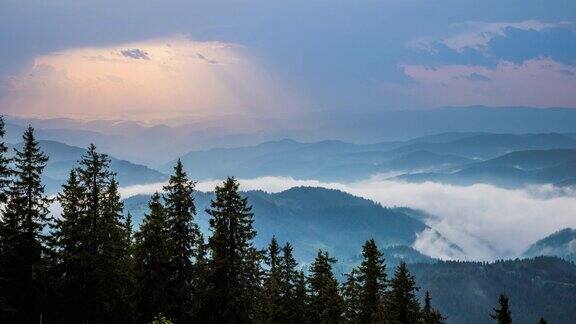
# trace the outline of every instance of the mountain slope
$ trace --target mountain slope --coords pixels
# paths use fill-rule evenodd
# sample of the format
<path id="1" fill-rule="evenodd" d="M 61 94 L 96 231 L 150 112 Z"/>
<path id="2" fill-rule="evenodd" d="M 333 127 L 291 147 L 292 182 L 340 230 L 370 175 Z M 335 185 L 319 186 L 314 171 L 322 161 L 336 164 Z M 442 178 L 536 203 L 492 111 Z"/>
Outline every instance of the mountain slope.
<path id="1" fill-rule="evenodd" d="M 455 171 L 406 174 L 396 177 L 401 180 L 413 182 L 435 181 L 453 184 L 466 185 L 477 183 L 488 183 L 505 187 L 515 187 L 530 184 L 541 184 L 545 183 L 570 185 L 570 180 L 576 178 L 576 150 L 562 149 L 554 149 L 552 150 L 533 150 L 512 152 L 490 160 L 459 166 Z"/>
<path id="2" fill-rule="evenodd" d="M 572 161 L 576 161 L 576 150 L 568 149 L 552 149 L 550 150 L 529 150 L 512 152 L 483 162 L 477 163 L 476 166 L 504 166 L 513 167 L 525 170 L 532 170 L 551 167 Z"/>
<path id="3" fill-rule="evenodd" d="M 528 134 L 524 135 L 508 134 L 484 134 L 461 138 L 453 141 L 441 143 L 416 143 L 402 146 L 393 150 L 394 153 L 405 153 L 423 150 L 439 154 L 452 154 L 474 159 L 490 159 L 513 151 L 526 150 L 561 149 L 576 149 L 576 140 L 562 134 L 555 133 L 543 134 Z"/>
<path id="4" fill-rule="evenodd" d="M 39 144 L 43 152 L 50 157 L 43 175 L 47 192 L 52 193 L 60 190 L 60 186 L 67 178 L 70 171 L 77 166 L 77 161 L 85 154 L 86 150 L 78 147 L 72 146 L 55 141 L 40 140 Z M 127 186 L 136 184 L 155 183 L 168 180 L 168 176 L 145 166 L 132 163 L 128 161 L 117 159 L 111 156 L 111 170 L 117 173 L 117 180 L 121 186 Z M 22 149 L 22 143 L 11 146 L 13 148 Z"/>
<path id="5" fill-rule="evenodd" d="M 572 262 L 576 262 L 576 229 L 567 228 L 556 232 L 534 243 L 524 252 L 524 256 L 531 257 L 543 255 L 546 256 L 556 256 Z"/>
<path id="6" fill-rule="evenodd" d="M 252 205 L 255 219 L 254 225 L 258 233 L 256 244 L 260 247 L 266 246 L 274 234 L 281 242 L 290 241 L 295 247 L 295 253 L 298 259 L 305 262 L 311 262 L 318 248 L 326 249 L 342 261 L 341 265 L 352 256 L 358 254 L 363 243 L 373 236 L 381 246 L 404 245 L 412 245 L 417 235 L 427 227 L 424 223 L 407 214 L 401 209 L 385 208 L 369 200 L 353 196 L 340 191 L 320 188 L 299 187 L 272 194 L 259 191 L 251 191 L 244 193 Z M 195 192 L 195 199 L 198 212 L 197 220 L 206 237 L 209 235 L 208 222 L 208 215 L 204 212 L 213 197 L 213 193 Z M 134 216 L 135 224 L 139 223 L 147 209 L 148 196 L 141 195 L 125 199 L 125 208 Z"/>
<path id="7" fill-rule="evenodd" d="M 574 323 L 576 312 L 573 302 L 576 298 L 576 265 L 557 258 L 549 257 L 539 257 L 532 259 L 501 261 L 493 263 L 467 262 L 439 262 L 432 264 L 409 264 L 409 269 L 415 276 L 421 298 L 426 290 L 431 292 L 433 304 L 437 307 L 448 317 L 447 323 L 495 323 L 488 315 L 497 304 L 499 294 L 503 293 L 509 296 L 513 320 L 517 323 L 536 323 L 542 315 L 550 323 Z"/>

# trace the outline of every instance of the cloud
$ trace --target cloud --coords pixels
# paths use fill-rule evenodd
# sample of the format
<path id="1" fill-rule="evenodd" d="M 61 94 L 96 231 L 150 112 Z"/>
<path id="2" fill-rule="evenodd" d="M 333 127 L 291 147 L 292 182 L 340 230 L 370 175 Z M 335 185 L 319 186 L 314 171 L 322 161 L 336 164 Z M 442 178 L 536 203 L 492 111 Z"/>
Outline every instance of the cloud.
<path id="1" fill-rule="evenodd" d="M 568 65 L 545 58 L 530 59 L 519 64 L 508 61 L 501 61 L 493 68 L 477 65 L 443 65 L 439 66 L 403 65 L 404 74 L 414 82 L 406 85 L 394 84 L 385 84 L 385 91 L 399 96 L 417 98 L 421 104 L 432 106 L 454 105 L 455 106 L 472 104 L 498 106 L 569 107 L 576 106 L 576 78 L 572 74 L 576 72 L 576 65 Z"/>
<path id="2" fill-rule="evenodd" d="M 573 214 L 576 209 L 576 192 L 569 189 L 558 189 L 552 186 L 537 186 L 514 190 L 499 188 L 491 185 L 479 184 L 468 186 L 456 186 L 437 183 L 409 183 L 390 181 L 376 177 L 369 180 L 353 183 L 327 183 L 314 180 L 300 180 L 284 177 L 264 177 L 253 179 L 240 179 L 241 190 L 261 189 L 270 192 L 279 192 L 295 186 L 313 186 L 337 189 L 378 202 L 385 206 L 405 206 L 426 211 L 435 217 L 429 218 L 429 225 L 434 229 L 420 234 L 414 246 L 420 251 L 432 256 L 447 259 L 465 259 L 488 260 L 519 256 L 530 244 L 560 229 L 568 227 L 576 228 L 576 219 Z M 125 188 L 122 194 L 151 193 L 161 189 L 163 184 Z M 210 192 L 221 180 L 199 182 L 196 189 Z M 460 247 L 461 251 L 453 248 L 452 243 Z"/>
<path id="3" fill-rule="evenodd" d="M 203 55 L 199 53 L 196 53 L 196 56 L 199 60 L 208 64 L 217 64 L 219 63 L 215 60 L 209 59 L 207 58 Z"/>
<path id="4" fill-rule="evenodd" d="M 489 44 L 495 37 L 506 37 L 507 33 L 510 29 L 514 29 L 528 31 L 541 31 L 566 25 L 566 23 L 548 23 L 536 20 L 524 20 L 526 21 L 514 22 L 467 22 L 450 25 L 449 31 L 447 36 L 435 37 L 425 37 L 412 40 L 407 44 L 411 47 L 427 51 L 433 53 L 437 52 L 436 48 L 439 44 L 443 44 L 451 49 L 461 53 L 468 49 L 472 49 L 480 51 L 484 51 L 489 48 Z"/>
<path id="5" fill-rule="evenodd" d="M 491 81 L 491 79 L 481 74 L 474 72 L 469 75 L 468 75 L 466 79 L 472 81 Z"/>
<path id="6" fill-rule="evenodd" d="M 25 116 L 126 119 L 144 121 L 161 121 L 183 117 L 208 118 L 230 115 L 259 116 L 264 115 L 271 118 L 278 115 L 297 112 L 303 105 L 302 100 L 276 77 L 270 74 L 243 45 L 213 41 L 195 42 L 182 35 L 165 38 L 99 47 L 74 48 L 38 56 L 25 69 L 11 76 L 3 83 L 4 95 L 0 97 L 0 112 L 8 114 Z"/>
<path id="7" fill-rule="evenodd" d="M 150 59 L 148 53 L 140 49 L 125 49 L 120 52 L 123 56 L 135 59 L 141 59 L 148 60 Z"/>

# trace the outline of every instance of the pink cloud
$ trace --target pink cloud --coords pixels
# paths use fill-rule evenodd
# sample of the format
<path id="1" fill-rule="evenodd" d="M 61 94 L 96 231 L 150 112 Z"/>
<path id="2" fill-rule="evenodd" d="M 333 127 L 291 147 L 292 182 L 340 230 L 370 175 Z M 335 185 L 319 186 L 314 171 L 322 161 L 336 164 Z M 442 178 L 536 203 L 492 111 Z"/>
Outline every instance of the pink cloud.
<path id="1" fill-rule="evenodd" d="M 494 68 L 479 66 L 457 65 L 448 65 L 436 67 L 417 65 L 403 65 L 404 73 L 417 83 L 411 86 L 403 86 L 395 84 L 385 86 L 388 92 L 398 96 L 415 98 L 422 104 L 435 106 L 442 105 L 481 105 L 504 106 L 567 107 L 576 107 L 576 66 L 563 64 L 544 58 L 527 60 L 521 64 L 502 61 Z"/>

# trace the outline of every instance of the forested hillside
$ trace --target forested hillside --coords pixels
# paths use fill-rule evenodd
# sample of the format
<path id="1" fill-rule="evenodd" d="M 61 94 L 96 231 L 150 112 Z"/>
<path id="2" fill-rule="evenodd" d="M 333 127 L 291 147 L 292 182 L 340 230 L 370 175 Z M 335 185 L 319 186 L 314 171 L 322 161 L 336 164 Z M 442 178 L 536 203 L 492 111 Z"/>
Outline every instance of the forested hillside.
<path id="1" fill-rule="evenodd" d="M 573 323 L 576 316 L 576 310 L 573 306 L 576 299 L 576 265 L 553 257 L 537 257 L 532 259 L 501 261 L 491 263 L 469 262 L 440 262 L 433 264 L 415 264 L 409 265 L 409 269 L 415 276 L 417 285 L 421 288 L 420 297 L 426 291 L 430 291 L 437 305 L 447 317 L 447 323 L 490 323 L 494 322 L 487 313 L 494 305 L 494 296 L 501 293 L 506 294 L 510 299 L 510 307 L 515 323 L 536 323 L 539 317 L 543 317 L 551 323 Z"/>
<path id="2" fill-rule="evenodd" d="M 385 208 L 371 201 L 339 191 L 321 188 L 297 187 L 278 193 L 271 194 L 260 191 L 250 191 L 242 194 L 250 200 L 254 214 L 254 227 L 259 234 L 255 239 L 256 246 L 263 247 L 268 244 L 273 234 L 281 241 L 291 241 L 295 248 L 295 255 L 298 260 L 304 262 L 312 261 L 318 248 L 325 249 L 338 258 L 341 266 L 358 253 L 357 247 L 363 243 L 367 237 L 373 237 L 380 246 L 393 246 L 397 245 L 410 246 L 415 240 L 417 235 L 425 229 L 426 225 L 408 212 L 416 215 L 419 211 L 397 208 Z M 214 197 L 214 193 L 195 192 L 194 195 L 198 213 L 196 220 L 205 236 L 209 234 L 209 215 L 203 211 L 210 207 L 210 202 Z M 138 225 L 148 209 L 149 196 L 140 195 L 126 199 L 124 203 L 126 212 L 131 212 L 134 224 Z"/>

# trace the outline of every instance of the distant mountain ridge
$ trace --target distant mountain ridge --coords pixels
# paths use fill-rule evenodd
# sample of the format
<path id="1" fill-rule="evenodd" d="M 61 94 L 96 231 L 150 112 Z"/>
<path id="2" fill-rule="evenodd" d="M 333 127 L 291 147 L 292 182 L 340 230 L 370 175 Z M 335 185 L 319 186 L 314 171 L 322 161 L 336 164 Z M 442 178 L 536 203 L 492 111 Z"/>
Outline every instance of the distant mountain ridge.
<path id="1" fill-rule="evenodd" d="M 532 150 L 512 152 L 495 158 L 480 162 L 465 164 L 446 172 L 437 172 L 406 174 L 396 177 L 400 180 L 416 182 L 432 181 L 464 185 L 479 183 L 488 183 L 506 187 L 515 187 L 530 184 L 556 184 L 568 186 L 572 185 L 572 179 L 576 179 L 576 149 L 551 149 L 549 150 Z"/>
<path id="2" fill-rule="evenodd" d="M 60 118 L 48 119 L 7 117 L 7 123 L 21 128 L 30 124 L 36 128 L 41 139 L 54 140 L 85 148 L 90 142 L 119 158 L 154 166 L 160 165 L 192 151 L 219 146 L 233 147 L 246 146 L 274 139 L 293 138 L 303 142 L 316 142 L 326 139 L 335 139 L 347 142 L 368 143 L 380 141 L 407 141 L 419 137 L 445 133 L 437 138 L 440 142 L 454 141 L 463 134 L 498 133 L 502 134 L 575 133 L 576 109 L 568 108 L 492 107 L 472 106 L 414 110 L 387 110 L 372 112 L 317 111 L 284 118 L 272 118 L 264 120 L 260 117 L 230 116 L 228 120 L 217 120 L 190 118 L 182 118 L 172 125 L 156 125 L 120 120 L 95 120 L 91 121 Z M 21 131 L 7 133 L 12 138 L 20 136 Z M 435 143 L 431 137 L 428 143 Z"/>
<path id="3" fill-rule="evenodd" d="M 326 141 L 311 143 L 303 143 L 291 140 L 267 142 L 258 145 L 226 149 L 222 148 L 191 152 L 181 157 L 186 168 L 193 177 L 199 179 L 222 178 L 232 173 L 239 177 L 250 178 L 262 176 L 287 176 L 302 179 L 315 179 L 327 181 L 359 181 L 380 174 L 396 173 L 397 179 L 410 182 L 437 181 L 458 184 L 466 184 L 482 182 L 506 186 L 519 186 L 532 183 L 557 183 L 576 177 L 576 173 L 571 171 L 571 163 L 576 160 L 576 140 L 571 136 L 554 133 L 517 135 L 513 134 L 458 133 L 445 133 L 413 139 L 407 142 L 385 142 L 373 144 L 354 144 L 337 141 Z M 160 167 L 167 172 L 174 162 Z"/>
<path id="4" fill-rule="evenodd" d="M 41 149 L 49 158 L 47 165 L 44 171 L 43 178 L 48 193 L 54 193 L 60 190 L 62 185 L 68 177 L 70 171 L 77 166 L 77 163 L 87 150 L 55 141 L 40 140 L 39 145 Z M 111 161 L 110 165 L 113 172 L 116 172 L 118 182 L 122 186 L 128 186 L 137 184 L 156 183 L 166 181 L 168 176 L 160 172 L 142 165 L 135 164 L 131 162 L 110 157 Z M 11 149 L 15 148 L 19 149 L 23 148 L 21 143 L 8 147 Z M 12 149 L 9 154 L 13 154 Z"/>

